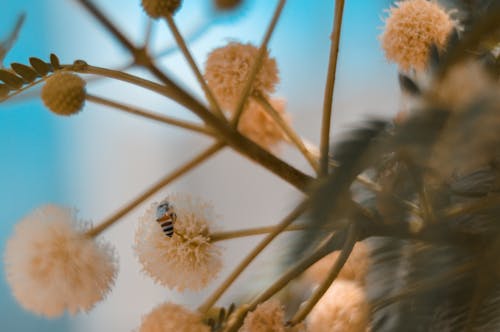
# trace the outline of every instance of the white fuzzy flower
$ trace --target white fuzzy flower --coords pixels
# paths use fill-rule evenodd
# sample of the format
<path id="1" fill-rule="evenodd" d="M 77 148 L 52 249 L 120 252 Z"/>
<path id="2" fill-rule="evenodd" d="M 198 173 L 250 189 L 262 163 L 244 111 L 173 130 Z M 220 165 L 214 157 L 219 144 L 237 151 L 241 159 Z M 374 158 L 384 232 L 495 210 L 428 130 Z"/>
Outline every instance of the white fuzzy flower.
<path id="1" fill-rule="evenodd" d="M 135 239 L 135 251 L 143 267 L 143 270 L 157 282 L 167 287 L 182 291 L 186 289 L 199 290 L 204 287 L 217 276 L 222 266 L 220 249 L 210 242 L 209 224 L 215 219 L 215 214 L 212 206 L 186 195 L 172 195 L 166 199 L 172 205 L 177 217 L 174 227 L 175 232 L 171 238 L 164 234 L 161 227 L 156 221 L 156 211 L 158 203 L 152 204 L 140 219 Z"/>
<path id="2" fill-rule="evenodd" d="M 15 228 L 14 235 L 8 240 L 4 258 L 7 281 L 11 287 L 13 295 L 24 308 L 38 314 L 50 317 L 55 317 L 63 314 L 66 309 L 72 314 L 90 309 L 107 294 L 115 279 L 117 267 L 112 249 L 107 245 L 98 243 L 83 233 L 85 226 L 82 222 L 75 221 L 73 210 L 50 205 L 39 208 L 19 223 Z"/>

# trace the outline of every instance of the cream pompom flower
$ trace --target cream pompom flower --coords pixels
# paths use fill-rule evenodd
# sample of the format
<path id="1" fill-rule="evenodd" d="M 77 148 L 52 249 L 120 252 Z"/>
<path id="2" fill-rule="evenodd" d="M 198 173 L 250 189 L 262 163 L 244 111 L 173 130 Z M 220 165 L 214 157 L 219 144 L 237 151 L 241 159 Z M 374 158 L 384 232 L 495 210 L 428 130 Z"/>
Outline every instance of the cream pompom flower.
<path id="1" fill-rule="evenodd" d="M 287 139 L 286 134 L 270 115 L 268 115 L 260 104 L 252 100 L 246 106 L 239 123 L 238 128 L 243 134 L 263 147 L 268 149 L 272 149 L 279 143 Z M 278 99 L 273 99 L 269 102 L 286 123 L 290 123 L 290 118 L 285 109 L 286 104 L 284 100 Z"/>
<path id="2" fill-rule="evenodd" d="M 14 296 L 21 306 L 32 312 L 49 317 L 61 316 L 66 310 L 73 314 L 90 309 L 108 293 L 115 279 L 117 270 L 116 260 L 111 247 L 102 243 L 98 243 L 84 234 L 86 225 L 75 220 L 73 210 L 50 205 L 39 208 L 16 225 L 14 235 L 8 240 L 4 257 L 5 264 L 6 278 Z"/>
<path id="3" fill-rule="evenodd" d="M 138 228 L 136 232 L 134 249 L 145 272 L 157 282 L 167 287 L 181 291 L 186 289 L 195 290 L 200 290 L 217 276 L 222 266 L 220 249 L 210 241 L 209 225 L 216 217 L 212 206 L 198 199 L 194 199 L 187 195 L 178 194 L 167 197 L 166 201 L 172 205 L 177 217 L 174 226 L 175 232 L 171 238 L 164 234 L 161 227 L 156 221 L 156 211 L 159 203 L 152 204 L 140 219 Z"/>
<path id="4" fill-rule="evenodd" d="M 339 280 L 334 282 L 316 305 L 309 315 L 307 323 L 308 330 L 318 332 L 342 332 L 346 331 L 353 332 L 366 332 L 369 322 L 370 309 L 363 290 L 355 282 Z"/>
<path id="5" fill-rule="evenodd" d="M 227 45 L 213 50 L 208 56 L 205 66 L 205 78 L 209 86 L 218 100 L 221 106 L 231 112 L 235 110 L 250 71 L 258 53 L 258 48 L 250 44 L 245 44 L 232 42 Z M 277 64 L 275 60 L 266 54 L 252 86 L 252 92 L 257 92 L 265 96 L 274 91 L 276 85 L 279 81 Z"/>
<path id="6" fill-rule="evenodd" d="M 284 312 L 283 307 L 279 301 L 275 300 L 269 300 L 271 301 L 264 302 L 258 305 L 254 311 L 249 313 L 245 318 L 243 325 L 239 332 L 265 332 L 269 331 L 278 332 L 285 332 L 286 330 L 284 325 L 285 323 Z"/>
<path id="7" fill-rule="evenodd" d="M 191 311 L 179 305 L 171 303 L 164 303 L 153 309 L 150 313 L 143 317 L 139 332 L 169 332 L 173 331 L 180 332 L 184 331 L 195 332 L 210 332 L 210 327 L 202 323 L 202 315 Z"/>
<path id="8" fill-rule="evenodd" d="M 408 70 L 412 68 L 418 70 L 424 70 L 427 65 L 430 52 L 430 48 L 433 44 L 440 48 L 444 47 L 448 37 L 455 25 L 454 21 L 450 17 L 448 13 L 435 2 L 424 0 L 409 0 L 397 2 L 396 7 L 390 8 L 390 14 L 386 21 L 385 29 L 381 37 L 382 48 L 384 49 L 387 59 L 395 62 L 404 70 Z"/>

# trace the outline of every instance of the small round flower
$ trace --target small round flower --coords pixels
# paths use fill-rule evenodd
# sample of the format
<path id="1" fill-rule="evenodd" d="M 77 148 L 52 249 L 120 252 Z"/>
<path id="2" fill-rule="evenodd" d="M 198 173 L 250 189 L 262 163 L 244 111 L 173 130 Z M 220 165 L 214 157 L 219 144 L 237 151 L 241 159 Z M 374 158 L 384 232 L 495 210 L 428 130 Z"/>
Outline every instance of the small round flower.
<path id="1" fill-rule="evenodd" d="M 347 280 L 358 282 L 360 285 L 364 285 L 369 265 L 369 252 L 367 246 L 362 242 L 358 242 L 354 247 L 349 258 L 341 270 L 337 278 Z M 340 251 L 335 251 L 322 259 L 313 265 L 306 271 L 305 275 L 306 281 L 316 284 L 321 283 L 325 278 L 339 256 Z"/>
<path id="2" fill-rule="evenodd" d="M 307 323 L 308 330 L 318 332 L 342 332 L 346 331 L 353 332 L 366 332 L 369 322 L 370 308 L 363 291 L 356 283 L 348 281 L 338 280 L 333 283 L 311 312 L 309 315 Z"/>
<path id="3" fill-rule="evenodd" d="M 269 331 L 278 332 L 285 332 L 285 316 L 283 308 L 279 301 L 271 300 L 258 305 L 255 310 L 247 315 L 245 319 L 242 327 L 238 332 L 265 332 Z"/>
<path id="4" fill-rule="evenodd" d="M 66 310 L 73 314 L 91 309 L 97 301 L 101 301 L 109 291 L 116 277 L 117 266 L 112 248 L 107 245 L 99 243 L 88 237 L 84 233 L 86 227 L 83 223 L 76 221 L 72 210 L 50 205 L 39 208 L 15 226 L 14 235 L 8 240 L 4 257 L 5 264 L 6 278 L 14 296 L 22 307 L 37 314 L 52 317 L 60 316 Z"/>
<path id="5" fill-rule="evenodd" d="M 155 19 L 161 17 L 165 17 L 168 15 L 174 14 L 179 8 L 181 4 L 181 0 L 142 0 L 141 3 L 144 10 L 148 16 Z"/>
<path id="6" fill-rule="evenodd" d="M 187 195 L 177 195 L 168 196 L 166 200 L 172 205 L 177 216 L 174 225 L 175 232 L 171 238 L 164 234 L 161 227 L 156 221 L 156 211 L 159 203 L 152 204 L 140 219 L 135 238 L 135 244 L 134 249 L 144 271 L 157 282 L 167 287 L 181 291 L 186 289 L 195 290 L 200 290 L 217 276 L 222 266 L 220 249 L 210 241 L 209 225 L 216 217 L 212 206 L 198 199 L 194 199 Z"/>
<path id="7" fill-rule="evenodd" d="M 205 79 L 218 100 L 221 106 L 229 111 L 234 112 L 248 77 L 250 71 L 258 53 L 258 48 L 250 44 L 245 44 L 232 42 L 227 45 L 213 50 L 208 56 L 205 66 Z M 275 60 L 271 58 L 267 53 L 264 57 L 261 67 L 253 83 L 252 90 L 266 96 L 275 91 L 275 86 L 279 81 L 277 64 Z"/>
<path id="8" fill-rule="evenodd" d="M 209 326 L 203 324 L 201 315 L 195 312 L 193 312 L 179 305 L 168 302 L 160 305 L 153 309 L 150 313 L 143 317 L 139 332 L 169 332 L 173 331 L 180 332 L 184 331 L 195 332 L 209 332 L 210 330 Z"/>
<path id="9" fill-rule="evenodd" d="M 83 108 L 86 96 L 86 89 L 85 91 L 86 82 L 80 77 L 72 73 L 64 72 L 57 72 L 47 79 L 41 91 L 41 97 L 46 107 L 50 109 L 55 114 L 67 116 L 78 113 Z"/>
<path id="10" fill-rule="evenodd" d="M 241 117 L 238 127 L 240 132 L 263 147 L 269 149 L 271 149 L 281 142 L 287 139 L 286 135 L 278 124 L 273 119 L 270 115 L 268 115 L 261 105 L 251 99 L 247 105 Z M 284 100 L 278 99 L 274 99 L 269 101 L 285 122 L 290 123 L 290 118 L 286 112 L 285 108 L 286 104 Z"/>
<path id="11" fill-rule="evenodd" d="M 454 27 L 454 22 L 450 17 L 438 4 L 431 1 L 423 0 L 409 0 L 397 2 L 395 7 L 390 8 L 390 15 L 386 20 L 386 24 L 385 29 L 381 37 L 382 48 L 384 49 L 387 59 L 395 62 L 404 70 L 408 70 L 412 68 L 418 70 L 424 70 L 428 62 L 430 46 L 434 44 L 439 48 L 444 47 L 450 33 Z"/>

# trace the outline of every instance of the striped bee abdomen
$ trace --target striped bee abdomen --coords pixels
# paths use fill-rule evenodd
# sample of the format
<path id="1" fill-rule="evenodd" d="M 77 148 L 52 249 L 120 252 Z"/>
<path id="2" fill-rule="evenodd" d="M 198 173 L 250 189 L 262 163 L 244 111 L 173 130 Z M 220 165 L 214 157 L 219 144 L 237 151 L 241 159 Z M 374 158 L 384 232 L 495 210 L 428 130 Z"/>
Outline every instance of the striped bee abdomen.
<path id="1" fill-rule="evenodd" d="M 172 237 L 174 233 L 174 224 L 177 218 L 176 214 L 173 211 L 173 207 L 167 201 L 163 201 L 165 202 L 159 204 L 157 208 L 156 215 L 156 222 L 159 223 L 162 229 L 165 236 Z"/>

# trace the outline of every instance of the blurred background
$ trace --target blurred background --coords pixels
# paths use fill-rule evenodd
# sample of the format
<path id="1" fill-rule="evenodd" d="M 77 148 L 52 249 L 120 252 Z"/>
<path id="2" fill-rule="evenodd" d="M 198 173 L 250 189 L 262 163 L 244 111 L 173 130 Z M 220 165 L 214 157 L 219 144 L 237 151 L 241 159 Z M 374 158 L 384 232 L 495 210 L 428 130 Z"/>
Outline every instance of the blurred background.
<path id="1" fill-rule="evenodd" d="M 0 248 L 2 252 L 15 224 L 36 207 L 48 203 L 77 207 L 80 218 L 98 223 L 168 172 L 192 157 L 211 143 L 207 138 L 89 103 L 80 114 L 67 118 L 58 117 L 45 110 L 35 89 L 0 105 Z M 301 197 L 293 188 L 235 153 L 226 149 L 161 192 L 104 233 L 102 237 L 116 246 L 120 262 L 120 272 L 115 286 L 109 296 L 89 313 L 52 320 L 37 317 L 23 310 L 14 300 L 5 281 L 2 262 L 0 266 L 0 315 L 4 331 L 76 331 L 131 330 L 139 325 L 140 317 L 162 301 L 173 300 L 193 307 L 208 295 L 259 237 L 223 242 L 225 267 L 217 280 L 202 292 L 180 294 L 163 289 L 142 274 L 132 251 L 135 225 L 145 206 L 162 199 L 169 192 L 188 192 L 212 202 L 221 218 L 214 227 L 226 230 L 277 223 Z M 353 0 L 346 3 L 334 105 L 333 134 L 335 140 L 368 117 L 392 117 L 400 104 L 395 67 L 387 63 L 377 41 L 390 0 Z M 308 1 L 292 0 L 287 3 L 270 44 L 271 55 L 277 59 L 281 80 L 276 96 L 285 98 L 296 130 L 308 141 L 318 144 L 324 85 L 328 60 L 334 1 Z M 4 61 L 5 67 L 12 62 L 28 63 L 28 58 L 33 56 L 48 60 L 50 52 L 56 53 L 64 64 L 83 59 L 96 66 L 121 68 L 130 62 L 130 57 L 110 35 L 73 0 L 5 0 L 0 6 L 0 38 L 6 38 L 20 13 L 26 13 L 27 17 L 18 40 Z M 246 0 L 235 11 L 217 12 L 210 0 L 185 1 L 175 19 L 189 42 L 198 65 L 203 66 L 208 51 L 234 40 L 259 44 L 278 1 Z M 180 107 L 149 92 L 120 83 L 99 80 L 88 84 L 90 93 L 194 121 L 198 120 Z M 163 23 L 154 24 L 152 43 L 153 49 L 164 55 L 157 60 L 176 80 L 199 96 L 201 91 L 183 58 L 175 49 L 172 37 Z M 138 43 L 143 40 L 148 22 L 137 0 L 94 0 L 127 35 Z M 285 253 L 286 243 L 281 239 L 253 264 L 220 303 L 227 304 L 239 293 L 258 288 L 255 276 L 265 285 L 268 277 L 276 273 L 273 261 Z M 307 163 L 291 148 L 283 145 L 280 156 L 310 174 Z M 148 76 L 143 71 L 132 69 L 133 74 Z"/>

